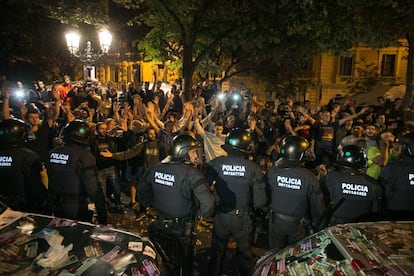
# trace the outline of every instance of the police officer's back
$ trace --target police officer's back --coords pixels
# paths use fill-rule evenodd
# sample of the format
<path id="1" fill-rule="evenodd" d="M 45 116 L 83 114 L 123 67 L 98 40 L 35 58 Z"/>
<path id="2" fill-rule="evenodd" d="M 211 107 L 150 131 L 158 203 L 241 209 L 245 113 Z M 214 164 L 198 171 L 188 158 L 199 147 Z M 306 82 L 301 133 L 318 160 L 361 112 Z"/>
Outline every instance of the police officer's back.
<path id="1" fill-rule="evenodd" d="M 399 139 L 399 142 L 402 146 L 402 157 L 397 161 L 390 163 L 382 169 L 381 174 L 379 179 L 385 190 L 385 208 L 388 213 L 390 213 L 391 217 L 397 219 L 414 219 L 414 206 L 413 202 L 414 196 L 414 132 L 406 134 Z"/>
<path id="2" fill-rule="evenodd" d="M 206 176 L 211 183 L 215 183 L 215 190 L 218 197 L 218 206 L 219 212 L 215 217 L 213 233 L 213 253 L 210 268 L 211 275 L 219 275 L 221 268 L 221 263 L 227 243 L 232 236 L 236 242 L 238 247 L 238 256 L 240 260 L 241 268 L 240 272 L 244 275 L 249 275 L 253 259 L 250 252 L 251 242 L 252 222 L 250 215 L 253 205 L 257 208 L 263 207 L 266 203 L 265 180 L 260 168 L 256 163 L 247 159 L 252 141 L 249 131 L 237 128 L 230 131 L 227 135 L 223 148 L 228 154 L 228 156 L 217 157 L 210 162 L 206 170 Z"/>
<path id="3" fill-rule="evenodd" d="M 331 217 L 329 224 L 335 224 L 353 222 L 360 220 L 365 220 L 380 211 L 382 194 L 382 190 L 378 183 L 373 179 L 367 176 L 363 170 L 366 166 L 367 162 L 366 155 L 363 148 L 355 145 L 348 145 L 339 150 L 337 156 L 335 164 L 338 169 L 328 173 L 325 178 L 326 187 L 329 194 L 329 200 L 331 208 L 333 208 L 332 213 L 329 213 Z"/>
<path id="4" fill-rule="evenodd" d="M 303 224 L 304 219 L 311 221 L 315 225 L 319 220 L 325 208 L 324 207 L 323 195 L 320 189 L 318 180 L 314 174 L 309 170 L 302 167 L 302 160 L 305 150 L 309 147 L 309 143 L 305 138 L 298 136 L 289 136 L 282 141 L 281 154 L 282 157 L 276 162 L 274 167 L 270 168 L 267 173 L 267 177 L 271 193 L 271 201 L 269 206 L 271 211 L 269 229 L 269 245 L 273 248 L 281 248 L 302 238 L 305 236 L 305 227 Z"/>
<path id="5" fill-rule="evenodd" d="M 80 120 L 76 120 L 67 124 L 64 128 L 62 134 L 65 145 L 56 147 L 49 152 L 48 168 L 49 186 L 49 190 L 57 197 L 55 215 L 66 218 L 87 221 L 91 221 L 92 217 L 88 209 L 88 198 L 95 203 L 99 224 L 106 224 L 107 215 L 103 192 L 97 180 L 96 161 L 90 150 L 89 146 L 91 130 L 87 124 Z"/>
<path id="6" fill-rule="evenodd" d="M 21 120 L 15 119 L 7 119 L 0 122 L 0 177 L 1 181 L 0 190 L 0 199 L 11 208 L 15 210 L 37 212 L 43 212 L 42 206 L 42 202 L 46 197 L 46 190 L 41 181 L 40 173 L 42 169 L 40 158 L 37 154 L 23 145 L 29 126 Z"/>
<path id="7" fill-rule="evenodd" d="M 179 256 L 166 256 L 171 260 L 176 260 L 170 262 L 174 267 L 172 273 L 189 275 L 189 271 L 193 252 L 193 238 L 192 233 L 195 228 L 195 223 L 194 219 L 196 214 L 203 217 L 210 217 L 213 213 L 215 200 L 213 195 L 210 191 L 206 180 L 199 170 L 191 164 L 196 162 L 198 156 L 197 152 L 201 147 L 198 141 L 188 134 L 184 134 L 176 136 L 172 142 L 171 155 L 171 161 L 164 163 L 159 163 L 148 170 L 137 189 L 138 200 L 145 207 L 151 206 L 155 208 L 158 213 L 157 221 L 150 228 L 149 234 L 150 238 L 155 244 L 164 245 L 163 251 L 168 252 L 169 248 L 175 246 L 169 243 L 169 238 L 158 234 L 167 232 L 167 236 L 176 238 L 184 249 L 184 252 L 179 252 Z M 173 252 L 169 252 L 171 254 L 178 255 Z"/>
<path id="8" fill-rule="evenodd" d="M 207 182 L 201 172 L 190 164 L 197 158 L 197 151 L 200 147 L 199 142 L 189 135 L 183 134 L 174 138 L 171 155 L 172 159 L 167 163 L 159 163 L 151 168 L 145 175 L 138 193 L 139 200 L 145 206 L 152 206 L 163 216 L 175 218 L 185 218 L 194 216 L 196 206 L 192 200 L 192 193 L 198 199 L 200 206 L 198 212 L 200 216 L 206 217 L 211 216 L 214 208 L 214 198 L 209 189 Z"/>

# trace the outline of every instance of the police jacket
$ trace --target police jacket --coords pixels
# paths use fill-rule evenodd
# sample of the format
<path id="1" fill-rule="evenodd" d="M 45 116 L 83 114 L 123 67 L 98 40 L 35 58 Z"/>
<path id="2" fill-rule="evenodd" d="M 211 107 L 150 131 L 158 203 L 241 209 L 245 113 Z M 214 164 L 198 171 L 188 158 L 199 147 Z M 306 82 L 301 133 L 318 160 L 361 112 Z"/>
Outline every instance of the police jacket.
<path id="1" fill-rule="evenodd" d="M 40 211 L 42 201 L 46 195 L 46 190 L 41 181 L 40 173 L 42 168 L 39 156 L 31 150 L 25 147 L 20 147 L 18 146 L 0 150 L 0 177 L 1 181 L 0 190 L 0 195 L 8 206 L 14 210 L 27 211 Z"/>
<path id="2" fill-rule="evenodd" d="M 338 223 L 343 223 L 352 222 L 359 218 L 365 217 L 369 215 L 380 211 L 382 194 L 382 190 L 378 183 L 373 179 L 369 177 L 364 173 L 360 173 L 355 170 L 344 168 L 339 168 L 338 170 L 328 173 L 325 179 L 326 183 L 326 187 L 329 193 L 330 202 L 334 206 L 343 198 L 344 200 L 337 208 L 332 215 L 332 221 Z"/>
<path id="3" fill-rule="evenodd" d="M 91 153 L 88 146 L 84 146 L 73 143 L 68 143 L 70 144 L 56 147 L 49 152 L 49 158 L 47 166 L 49 182 L 49 190 L 59 198 L 67 198 L 71 199 L 78 198 L 84 198 L 89 197 L 95 204 L 97 210 L 99 223 L 106 224 L 106 210 L 103 192 L 97 180 L 96 162 L 95 158 Z"/>
<path id="4" fill-rule="evenodd" d="M 173 218 L 188 218 L 194 216 L 196 207 L 193 200 L 195 196 L 199 203 L 199 216 L 207 217 L 212 215 L 214 208 L 214 197 L 210 191 L 207 182 L 202 174 L 195 168 L 182 162 L 172 162 L 170 163 L 159 163 L 151 168 L 144 176 L 137 188 L 137 193 L 139 201 L 145 206 L 152 206 L 162 215 Z"/>
<path id="5" fill-rule="evenodd" d="M 412 158 L 405 157 L 397 162 L 390 163 L 381 170 L 381 174 L 379 179 L 385 190 L 385 206 L 387 210 L 398 211 L 414 211 L 414 205 L 413 201 L 414 197 L 414 159 Z"/>
<path id="6" fill-rule="evenodd" d="M 246 159 L 242 156 L 237 156 L 231 155 L 218 157 L 212 160 L 207 167 L 206 172 L 206 176 L 210 183 L 211 182 L 216 181 L 215 187 L 216 193 L 219 198 L 219 206 L 221 212 L 226 213 L 233 211 L 233 210 L 250 211 L 253 204 L 258 208 L 263 207 L 266 203 L 266 190 L 265 180 L 260 168 L 256 163 Z"/>
<path id="7" fill-rule="evenodd" d="M 297 218 L 311 218 L 315 224 L 325 209 L 323 198 L 323 194 L 319 186 L 318 178 L 309 170 L 300 166 L 300 162 L 296 162 L 289 165 L 289 167 L 284 166 L 276 166 L 269 169 L 267 173 L 268 185 L 269 183 L 271 194 L 271 199 L 270 208 L 273 212 Z"/>

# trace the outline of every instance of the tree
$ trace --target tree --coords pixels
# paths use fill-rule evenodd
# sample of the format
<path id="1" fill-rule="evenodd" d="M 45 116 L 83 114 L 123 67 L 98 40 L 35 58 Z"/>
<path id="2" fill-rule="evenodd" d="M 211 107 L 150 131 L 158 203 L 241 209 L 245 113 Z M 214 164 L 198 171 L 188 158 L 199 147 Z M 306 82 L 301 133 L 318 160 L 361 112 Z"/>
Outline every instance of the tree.
<path id="1" fill-rule="evenodd" d="M 414 3 L 409 0 L 381 0 L 383 1 L 366 0 L 368 8 L 364 13 L 366 21 L 365 22 L 371 36 L 368 42 L 371 45 L 378 46 L 380 47 L 388 44 L 399 44 L 399 39 L 406 39 L 408 51 L 407 62 L 406 87 L 406 91 L 404 99 L 406 104 L 410 106 L 412 102 L 413 94 L 414 68 Z"/>
<path id="2" fill-rule="evenodd" d="M 169 60 L 176 63 L 181 63 L 182 67 L 182 73 L 184 80 L 184 91 L 186 100 L 191 99 L 192 95 L 192 86 L 193 76 L 198 66 L 204 62 L 204 65 L 208 64 L 207 58 L 218 48 L 225 38 L 243 28 L 243 24 L 246 18 L 245 15 L 248 10 L 248 6 L 244 1 L 206 0 L 174 0 L 170 1 L 162 0 L 153 0 L 150 4 L 146 13 L 136 18 L 150 27 L 151 31 L 147 35 L 144 43 L 141 43 L 141 49 L 145 49 L 147 57 L 155 60 L 164 61 Z M 120 1 L 116 2 L 126 5 L 132 1 Z"/>
<path id="3" fill-rule="evenodd" d="M 304 5 L 303 2 L 277 1 L 228 1 L 216 0 L 212 1 L 200 0 L 173 1 L 153 0 L 150 5 L 147 13 L 142 15 L 138 19 L 152 28 L 140 45 L 140 49 L 146 52 L 147 58 L 163 62 L 169 60 L 182 66 L 182 72 L 185 82 L 186 99 L 191 98 L 192 77 L 197 76 L 201 78 L 211 72 L 223 76 L 222 81 L 242 73 L 257 73 L 263 71 L 263 69 L 290 65 L 294 66 L 298 63 L 302 63 L 319 50 L 319 44 L 315 42 L 319 38 L 310 27 L 315 17 L 317 6 L 308 1 Z M 132 2 L 119 0 L 116 2 L 126 5 Z"/>
<path id="4" fill-rule="evenodd" d="M 344 39 L 337 35 L 327 23 L 329 11 L 333 10 L 330 2 L 298 1 L 272 1 L 260 0 L 253 3 L 249 1 L 201 0 L 176 0 L 172 1 L 156 0 L 145 2 L 137 0 L 116 0 L 121 6 L 137 11 L 136 20 L 129 22 L 148 25 L 150 29 L 144 40 L 139 43 L 139 49 L 144 52 L 144 58 L 164 62 L 168 60 L 181 67 L 185 86 L 185 95 L 187 99 L 191 98 L 191 92 L 193 77 L 197 75 L 201 78 L 209 72 L 224 73 L 222 81 L 242 73 L 260 73 L 266 76 L 263 71 L 271 72 L 273 68 L 285 68 L 277 74 L 289 78 L 295 77 L 290 73 L 286 74 L 286 66 L 296 68 L 298 64 L 303 64 L 313 55 L 329 48 L 332 43 L 336 47 L 344 47 L 351 43 L 343 43 Z M 89 18 L 92 16 L 77 16 L 76 19 Z M 338 19 L 334 26 L 342 26 Z M 74 5 L 80 0 L 76 0 L 70 5 Z M 86 12 L 92 7 L 89 7 L 81 12 Z M 58 11 L 52 14 L 59 15 Z"/>
<path id="5" fill-rule="evenodd" d="M 0 73 L 10 79 L 18 79 L 26 82 L 38 79 L 42 79 L 49 82 L 56 79 L 60 79 L 64 74 L 73 74 L 73 65 L 69 59 L 62 35 L 62 28 L 59 22 L 48 17 L 45 13 L 43 7 L 39 5 L 37 1 L 12 0 L 2 1 L 0 12 L 0 39 L 2 42 L 0 48 Z"/>

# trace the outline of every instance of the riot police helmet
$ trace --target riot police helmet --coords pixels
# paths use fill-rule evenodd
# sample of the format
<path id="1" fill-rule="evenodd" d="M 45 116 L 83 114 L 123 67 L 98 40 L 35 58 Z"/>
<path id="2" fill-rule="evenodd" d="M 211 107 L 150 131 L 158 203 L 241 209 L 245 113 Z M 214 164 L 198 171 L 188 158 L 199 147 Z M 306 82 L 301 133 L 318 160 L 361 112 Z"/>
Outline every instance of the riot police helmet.
<path id="1" fill-rule="evenodd" d="M 200 149 L 201 145 L 195 138 L 188 134 L 180 134 L 173 139 L 172 143 L 171 152 L 171 156 L 173 160 L 178 161 L 188 161 L 188 151 L 192 149 Z"/>
<path id="2" fill-rule="evenodd" d="M 86 123 L 81 120 L 75 120 L 71 122 L 70 122 L 64 127 L 62 132 L 63 140 L 65 143 L 72 142 L 78 143 L 84 145 L 89 145 L 91 136 L 91 130 L 87 123 Z"/>
<path id="3" fill-rule="evenodd" d="M 227 135 L 225 139 L 225 144 L 221 146 L 224 150 L 228 152 L 234 150 L 247 154 L 251 152 L 251 144 L 252 142 L 250 132 L 247 130 L 239 128 L 233 128 Z"/>
<path id="4" fill-rule="evenodd" d="M 23 121 L 19 119 L 5 119 L 7 120 L 2 120 L 0 123 L 0 146 L 3 148 L 7 148 L 18 145 L 23 142 L 24 142 L 27 133 L 29 129 L 29 125 L 27 124 Z"/>
<path id="5" fill-rule="evenodd" d="M 282 143 L 280 153 L 282 157 L 283 158 L 289 160 L 296 160 L 300 161 L 303 157 L 304 153 L 309 146 L 309 142 L 304 137 L 298 136 L 288 136 L 282 140 Z"/>
<path id="6" fill-rule="evenodd" d="M 403 146 L 403 154 L 410 157 L 414 158 L 414 132 L 408 132 L 399 138 L 399 144 L 402 144 Z"/>
<path id="7" fill-rule="evenodd" d="M 347 167 L 359 169 L 363 169 L 367 167 L 367 157 L 365 151 L 362 147 L 355 145 L 347 145 L 343 147 L 338 151 L 335 164 L 342 167 Z"/>

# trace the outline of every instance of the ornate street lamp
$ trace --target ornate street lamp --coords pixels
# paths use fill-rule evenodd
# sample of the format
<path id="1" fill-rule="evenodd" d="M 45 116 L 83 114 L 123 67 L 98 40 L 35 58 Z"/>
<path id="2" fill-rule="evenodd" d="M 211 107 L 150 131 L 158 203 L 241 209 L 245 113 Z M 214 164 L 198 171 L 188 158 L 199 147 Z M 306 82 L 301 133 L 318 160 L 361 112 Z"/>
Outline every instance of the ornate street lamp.
<path id="1" fill-rule="evenodd" d="M 93 64 L 102 56 L 108 54 L 109 49 L 112 41 L 112 35 L 108 30 L 104 29 L 98 32 L 101 50 L 101 53 L 96 53 L 92 46 L 91 42 L 87 40 L 86 47 L 83 53 L 79 51 L 80 36 L 78 33 L 72 32 L 65 34 L 68 49 L 71 55 L 76 57 L 80 59 L 80 61 L 84 63 L 84 67 L 87 71 L 88 74 L 84 76 L 90 78 L 95 76 L 90 75 L 93 73 L 94 75 L 94 68 Z"/>

